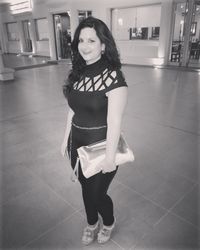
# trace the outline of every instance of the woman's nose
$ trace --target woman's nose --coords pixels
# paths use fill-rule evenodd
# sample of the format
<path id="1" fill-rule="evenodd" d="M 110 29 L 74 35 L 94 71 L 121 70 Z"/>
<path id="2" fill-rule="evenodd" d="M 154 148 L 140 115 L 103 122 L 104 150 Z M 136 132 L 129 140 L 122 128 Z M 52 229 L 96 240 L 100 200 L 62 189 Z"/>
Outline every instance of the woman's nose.
<path id="1" fill-rule="evenodd" d="M 88 43 L 84 42 L 81 43 L 81 48 L 84 49 L 88 49 L 89 48 Z"/>

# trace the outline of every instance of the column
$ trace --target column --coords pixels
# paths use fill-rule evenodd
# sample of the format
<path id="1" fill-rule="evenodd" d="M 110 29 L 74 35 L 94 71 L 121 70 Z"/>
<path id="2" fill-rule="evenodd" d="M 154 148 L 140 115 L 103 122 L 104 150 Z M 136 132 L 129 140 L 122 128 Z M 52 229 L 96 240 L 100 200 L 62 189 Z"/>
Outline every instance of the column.
<path id="1" fill-rule="evenodd" d="M 9 68 L 4 67 L 3 59 L 1 50 L 0 53 L 0 80 L 2 81 L 13 80 L 14 78 L 14 70 Z"/>
<path id="2" fill-rule="evenodd" d="M 189 45 L 190 41 L 191 25 L 193 17 L 193 13 L 195 4 L 195 1 L 193 0 L 189 0 L 188 3 L 188 12 L 186 16 L 185 23 L 185 29 L 184 33 L 185 33 L 184 37 L 184 41 L 183 48 L 184 48 L 182 61 L 181 65 L 183 66 L 187 66 L 188 64 L 190 50 Z"/>
<path id="3" fill-rule="evenodd" d="M 30 34 L 30 38 L 32 42 L 32 53 L 35 54 L 36 54 L 37 50 L 36 41 L 36 35 L 35 24 L 34 19 L 31 19 L 29 20 L 30 24 L 29 28 Z"/>
<path id="4" fill-rule="evenodd" d="M 56 60 L 56 53 L 55 38 L 54 29 L 53 14 L 49 13 L 48 13 L 47 17 L 49 28 L 49 42 L 50 56 L 52 60 Z"/>
<path id="5" fill-rule="evenodd" d="M 171 24 L 172 20 L 173 11 L 173 4 L 172 0 L 168 0 L 166 1 L 161 3 L 161 11 L 160 30 L 159 44 L 158 51 L 158 57 L 160 58 L 164 58 L 164 64 L 165 66 L 168 62 L 168 59 L 170 43 Z"/>
<path id="6" fill-rule="evenodd" d="M 21 52 L 24 52 L 25 50 L 25 41 L 23 29 L 23 25 L 21 20 L 19 21 L 17 21 L 19 32 L 19 36 L 20 42 Z"/>

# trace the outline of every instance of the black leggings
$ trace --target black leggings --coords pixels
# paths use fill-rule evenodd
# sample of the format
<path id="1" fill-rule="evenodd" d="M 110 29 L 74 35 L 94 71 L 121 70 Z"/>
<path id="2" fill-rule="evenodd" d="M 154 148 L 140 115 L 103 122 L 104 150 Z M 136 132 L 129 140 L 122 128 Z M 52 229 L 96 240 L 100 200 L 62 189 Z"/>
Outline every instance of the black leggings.
<path id="1" fill-rule="evenodd" d="M 103 220 L 103 224 L 107 226 L 108 226 L 112 225 L 114 221 L 113 208 L 113 203 L 110 197 L 107 193 L 109 186 L 115 175 L 117 171 L 117 170 L 114 171 L 110 173 L 103 174 L 102 172 L 95 175 L 87 179 L 83 176 L 81 169 L 80 168 L 79 175 L 79 180 L 81 184 L 82 190 L 83 202 L 84 200 L 85 209 L 87 217 L 87 221 L 89 225 L 94 225 L 98 220 L 98 213 L 100 214 Z"/>
<path id="2" fill-rule="evenodd" d="M 89 225 L 94 225 L 98 220 L 98 214 L 100 214 L 103 220 L 104 225 L 108 226 L 112 225 L 114 221 L 113 208 L 113 203 L 111 199 L 107 193 L 109 186 L 115 175 L 117 171 L 117 167 L 114 172 L 104 174 L 101 172 L 87 179 L 83 175 L 81 168 L 79 163 L 79 181 L 81 185 L 82 189 L 82 194 L 86 213 L 87 217 L 87 221 Z M 95 131 L 90 131 L 78 129 L 72 125 L 72 130 L 68 142 L 68 152 L 71 157 L 71 164 L 74 169 L 76 162 L 77 156 L 78 156 L 77 152 L 77 148 L 83 145 L 89 145 L 89 144 L 106 138 L 106 129 L 103 129 Z"/>

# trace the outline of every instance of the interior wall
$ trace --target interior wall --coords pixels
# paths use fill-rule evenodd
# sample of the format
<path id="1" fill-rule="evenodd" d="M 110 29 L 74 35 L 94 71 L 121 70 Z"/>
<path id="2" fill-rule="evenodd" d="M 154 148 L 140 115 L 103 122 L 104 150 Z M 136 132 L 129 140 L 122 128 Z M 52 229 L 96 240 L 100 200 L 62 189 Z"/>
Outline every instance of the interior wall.
<path id="1" fill-rule="evenodd" d="M 152 49 L 152 60 L 149 60 L 149 58 L 145 58 L 145 54 L 138 59 L 136 55 L 137 51 L 135 51 L 135 56 L 134 53 L 130 63 L 151 64 L 156 62 L 155 60 L 159 59 L 160 63 L 166 55 L 166 49 L 167 45 L 166 36 L 170 34 L 170 23 L 169 16 L 165 15 L 165 11 L 169 12 L 173 0 L 137 0 L 108 0 L 72 0 L 74 1 L 60 0 L 55 1 L 53 0 L 49 0 L 47 1 L 42 1 L 35 4 L 33 10 L 32 14 L 22 15 L 18 15 L 13 17 L 9 12 L 4 13 L 2 17 L 2 21 L 3 23 L 11 21 L 29 19 L 33 20 L 36 18 L 40 18 L 45 17 L 48 19 L 49 27 L 49 44 L 45 48 L 49 48 L 48 52 L 46 51 L 51 58 L 54 59 L 56 58 L 56 52 L 54 35 L 53 20 L 53 14 L 62 13 L 66 11 L 70 11 L 71 17 L 70 21 L 71 25 L 71 32 L 73 36 L 75 30 L 78 24 L 78 10 L 91 10 L 94 16 L 103 20 L 108 26 L 111 30 L 111 9 L 115 8 L 126 7 L 131 7 L 151 4 L 155 4 L 162 3 L 162 14 L 164 14 L 162 17 L 161 28 L 160 33 L 161 31 L 160 41 L 165 42 L 164 45 L 159 42 L 159 45 L 157 49 Z M 36 42 L 36 53 L 41 47 L 45 47 L 40 44 Z M 8 51 L 10 53 L 12 45 L 9 42 Z M 147 46 L 141 43 L 141 50 L 146 51 L 142 46 Z M 8 45 L 8 41 L 4 41 L 4 45 L 6 42 Z M 12 51 L 15 49 L 14 46 Z M 122 57 L 122 62 L 124 59 Z"/>

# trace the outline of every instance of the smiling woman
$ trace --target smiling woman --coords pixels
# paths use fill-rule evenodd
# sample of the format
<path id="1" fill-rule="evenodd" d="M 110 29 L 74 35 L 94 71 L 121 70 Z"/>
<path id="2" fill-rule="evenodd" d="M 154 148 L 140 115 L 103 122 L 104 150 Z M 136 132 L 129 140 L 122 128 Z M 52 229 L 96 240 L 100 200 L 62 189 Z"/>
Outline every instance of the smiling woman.
<path id="1" fill-rule="evenodd" d="M 87 65 L 92 63 L 100 59 L 101 58 L 101 54 L 104 53 L 105 49 L 105 44 L 102 44 L 95 31 L 94 28 L 85 28 L 81 30 L 80 35 L 78 48 L 80 54 L 86 62 Z"/>
<path id="2" fill-rule="evenodd" d="M 112 199 L 107 194 L 108 189 L 117 171 L 118 167 L 115 163 L 115 156 L 120 135 L 122 118 L 126 104 L 127 96 L 127 85 L 121 71 L 121 65 L 115 43 L 111 33 L 105 23 L 100 20 L 93 17 L 89 17 L 81 22 L 77 28 L 72 43 L 72 70 L 69 75 L 65 85 L 63 89 L 69 105 L 69 112 L 67 120 L 67 124 L 61 151 L 63 156 L 67 150 L 73 170 L 78 168 L 78 179 L 81 185 L 87 220 L 88 224 L 83 231 L 82 241 L 86 246 L 95 240 L 96 236 L 99 243 L 106 243 L 110 238 L 115 225 L 115 219 Z M 88 178 L 83 175 L 81 167 L 77 160 L 78 158 L 77 148 L 88 145 L 106 139 L 106 157 L 99 163 L 102 171 Z M 99 214 L 103 222 L 103 227 L 99 229 L 100 225 Z"/>

